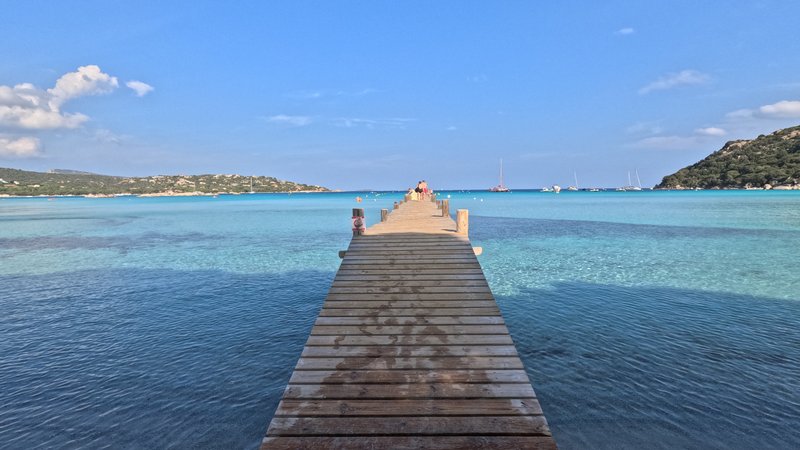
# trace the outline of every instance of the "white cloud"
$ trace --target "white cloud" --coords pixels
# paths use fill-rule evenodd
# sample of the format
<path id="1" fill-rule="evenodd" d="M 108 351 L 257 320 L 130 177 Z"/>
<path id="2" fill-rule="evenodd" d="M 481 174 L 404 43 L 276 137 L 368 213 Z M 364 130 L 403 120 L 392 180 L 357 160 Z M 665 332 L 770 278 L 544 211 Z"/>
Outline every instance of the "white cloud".
<path id="1" fill-rule="evenodd" d="M 458 128 L 455 126 L 451 126 L 453 125 L 446 127 L 446 131 L 456 131 Z"/>
<path id="2" fill-rule="evenodd" d="M 131 89 L 135 91 L 135 92 L 138 97 L 142 97 L 154 90 L 154 87 L 146 83 L 140 81 L 134 80 L 126 82 L 126 86 Z"/>
<path id="3" fill-rule="evenodd" d="M 784 100 L 773 104 L 761 106 L 758 111 L 761 116 L 772 118 L 800 118 L 800 101 L 788 101 Z"/>
<path id="4" fill-rule="evenodd" d="M 83 96 L 104 94 L 113 91 L 118 85 L 117 79 L 101 71 L 99 67 L 94 65 L 78 67 L 77 71 L 65 74 L 57 80 L 54 87 L 46 90 L 40 89 L 29 83 L 22 83 L 12 87 L 0 85 L 0 126 L 37 130 L 65 128 L 70 129 L 79 127 L 90 118 L 82 113 L 61 113 L 61 106 L 71 99 Z"/>
<path id="5" fill-rule="evenodd" d="M 706 83 L 710 80 L 710 76 L 695 70 L 691 70 L 687 69 L 677 73 L 673 73 L 665 75 L 641 88 L 638 92 L 643 95 L 658 90 L 665 90 L 681 86 L 690 85 L 697 85 Z"/>
<path id="6" fill-rule="evenodd" d="M 717 127 L 706 127 L 704 128 L 699 128 L 695 130 L 695 134 L 706 136 L 723 136 L 727 134 L 727 130 Z"/>
<path id="7" fill-rule="evenodd" d="M 77 68 L 77 71 L 65 74 L 57 80 L 54 88 L 48 89 L 48 93 L 51 94 L 50 105 L 53 110 L 58 111 L 60 106 L 69 99 L 90 95 L 97 95 L 109 93 L 118 87 L 118 82 L 117 78 L 102 72 L 100 68 L 96 65 L 88 65 Z"/>
<path id="8" fill-rule="evenodd" d="M 630 35 L 635 33 L 635 29 L 630 27 L 626 27 L 620 29 L 615 32 L 615 34 L 620 35 Z"/>
<path id="9" fill-rule="evenodd" d="M 27 158 L 39 156 L 41 155 L 41 144 L 39 139 L 31 137 L 20 137 L 16 138 L 0 136 L 0 158 Z"/>
<path id="10" fill-rule="evenodd" d="M 271 116 L 264 118 L 267 122 L 291 126 L 298 127 L 306 126 L 312 123 L 311 117 L 305 116 L 294 116 L 288 115 L 281 114 L 277 115 Z"/>
<path id="11" fill-rule="evenodd" d="M 756 109 L 741 109 L 730 112 L 726 114 L 726 118 L 733 120 L 737 120 L 764 119 L 789 119 L 800 118 L 800 101 L 792 100 L 784 100 L 772 104 L 764 105 Z"/>

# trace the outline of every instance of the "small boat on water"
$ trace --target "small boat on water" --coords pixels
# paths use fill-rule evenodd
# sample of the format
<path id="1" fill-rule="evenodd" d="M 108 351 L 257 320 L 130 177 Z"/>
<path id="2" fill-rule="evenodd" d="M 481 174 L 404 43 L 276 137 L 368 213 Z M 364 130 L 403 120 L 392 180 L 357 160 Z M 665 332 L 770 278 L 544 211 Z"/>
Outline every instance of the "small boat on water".
<path id="1" fill-rule="evenodd" d="M 552 188 L 553 192 L 557 194 L 560 193 L 561 189 L 562 188 L 558 185 L 553 185 Z"/>
<path id="2" fill-rule="evenodd" d="M 504 186 L 503 181 L 503 166 L 502 159 L 500 159 L 500 167 L 499 184 L 496 186 L 489 189 L 490 192 L 511 192 L 508 188 Z"/>
<path id="3" fill-rule="evenodd" d="M 575 171 L 574 173 L 575 185 L 568 186 L 567 190 L 570 191 L 577 191 L 579 190 L 578 185 L 577 175 Z"/>
<path id="4" fill-rule="evenodd" d="M 553 192 L 553 189 L 549 187 L 543 187 L 541 190 L 541 192 Z"/>

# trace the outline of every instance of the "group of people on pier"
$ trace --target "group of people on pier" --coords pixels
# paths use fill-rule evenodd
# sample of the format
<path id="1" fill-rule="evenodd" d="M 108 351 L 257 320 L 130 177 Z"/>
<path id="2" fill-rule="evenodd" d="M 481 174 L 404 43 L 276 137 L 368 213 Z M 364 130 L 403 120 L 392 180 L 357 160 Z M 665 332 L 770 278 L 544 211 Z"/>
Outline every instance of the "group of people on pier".
<path id="1" fill-rule="evenodd" d="M 431 191 L 428 187 L 426 180 L 420 180 L 415 188 L 409 188 L 408 194 L 411 200 L 424 200 L 430 198 Z"/>

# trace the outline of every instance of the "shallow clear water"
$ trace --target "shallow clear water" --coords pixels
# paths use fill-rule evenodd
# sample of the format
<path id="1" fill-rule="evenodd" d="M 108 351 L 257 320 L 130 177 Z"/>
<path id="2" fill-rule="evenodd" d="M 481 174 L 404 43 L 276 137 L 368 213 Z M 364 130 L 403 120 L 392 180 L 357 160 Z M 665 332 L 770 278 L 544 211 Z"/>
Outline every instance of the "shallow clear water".
<path id="1" fill-rule="evenodd" d="M 356 205 L 353 193 L 329 194 L 224 196 L 218 198 L 0 199 L 0 442 L 11 448 L 57 447 L 182 448 L 254 448 L 259 444 L 339 263 L 337 252 L 349 242 L 349 209 L 363 205 L 370 222 L 400 194 L 362 194 L 366 202 Z M 469 208 L 472 241 L 485 249 L 480 258 L 561 448 L 800 448 L 800 282 L 800 193 L 791 192 L 489 193 L 452 193 L 451 208 Z"/>

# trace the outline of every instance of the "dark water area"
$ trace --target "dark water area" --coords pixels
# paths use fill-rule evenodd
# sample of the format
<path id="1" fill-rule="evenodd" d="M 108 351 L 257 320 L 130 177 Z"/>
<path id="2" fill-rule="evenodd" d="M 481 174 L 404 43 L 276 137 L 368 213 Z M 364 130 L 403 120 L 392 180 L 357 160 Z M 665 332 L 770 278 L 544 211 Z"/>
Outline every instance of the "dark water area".
<path id="1" fill-rule="evenodd" d="M 560 447 L 564 448 L 800 448 L 800 306 L 797 302 L 691 290 L 656 288 L 636 288 L 580 283 L 559 283 L 548 289 L 525 289 L 518 295 L 497 298 Z"/>
<path id="2" fill-rule="evenodd" d="M 4 330 L 0 348 L 0 448 L 256 448 L 264 434 L 333 277 L 333 272 L 307 271 L 265 275 L 242 275 L 216 271 L 192 271 L 134 270 L 101 270 L 30 276 L 2 276 L 3 291 L 15 293 L 0 300 L 0 329 Z"/>

